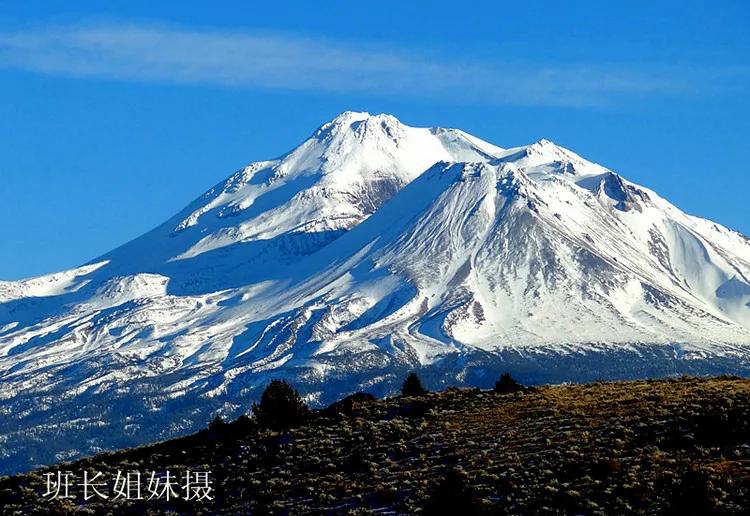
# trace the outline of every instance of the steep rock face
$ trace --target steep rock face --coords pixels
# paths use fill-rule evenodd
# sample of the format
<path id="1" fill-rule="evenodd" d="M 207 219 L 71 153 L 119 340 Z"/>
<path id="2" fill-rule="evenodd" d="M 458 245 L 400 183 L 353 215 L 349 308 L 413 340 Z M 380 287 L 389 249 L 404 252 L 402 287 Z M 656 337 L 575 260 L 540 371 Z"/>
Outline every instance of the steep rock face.
<path id="1" fill-rule="evenodd" d="M 356 389 L 388 394 L 408 369 L 420 368 L 429 382 L 489 385 L 498 371 L 510 369 L 527 381 L 557 381 L 697 372 L 750 372 L 750 240 L 707 220 L 688 216 L 651 191 L 546 140 L 505 150 L 457 130 L 410 128 L 390 116 L 346 112 L 320 128 L 299 147 L 279 159 L 251 164 L 209 191 L 155 230 L 76 270 L 0 285 L 0 471 L 14 471 L 107 448 L 137 444 L 190 431 L 220 411 L 230 416 L 244 411 L 270 377 L 287 377 L 314 402 L 326 402 Z"/>

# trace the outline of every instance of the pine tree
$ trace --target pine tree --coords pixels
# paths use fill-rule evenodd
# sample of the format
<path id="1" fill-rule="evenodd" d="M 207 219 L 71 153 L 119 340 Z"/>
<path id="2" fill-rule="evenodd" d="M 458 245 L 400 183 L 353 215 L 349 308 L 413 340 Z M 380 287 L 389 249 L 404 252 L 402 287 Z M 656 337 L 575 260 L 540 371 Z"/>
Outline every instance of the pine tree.
<path id="1" fill-rule="evenodd" d="M 401 393 L 403 396 L 410 397 L 416 397 L 423 396 L 427 392 L 422 385 L 421 380 L 415 372 L 411 372 L 406 378 L 402 386 Z"/>
<path id="2" fill-rule="evenodd" d="M 284 380 L 272 380 L 262 394 L 259 404 L 253 404 L 252 410 L 258 423 L 262 427 L 278 430 L 287 429 L 301 425 L 309 414 L 309 410 L 295 389 Z"/>
<path id="3" fill-rule="evenodd" d="M 502 374 L 498 380 L 495 385 L 495 392 L 502 394 L 506 394 L 511 393 L 524 391 L 525 387 L 515 380 L 508 372 Z"/>

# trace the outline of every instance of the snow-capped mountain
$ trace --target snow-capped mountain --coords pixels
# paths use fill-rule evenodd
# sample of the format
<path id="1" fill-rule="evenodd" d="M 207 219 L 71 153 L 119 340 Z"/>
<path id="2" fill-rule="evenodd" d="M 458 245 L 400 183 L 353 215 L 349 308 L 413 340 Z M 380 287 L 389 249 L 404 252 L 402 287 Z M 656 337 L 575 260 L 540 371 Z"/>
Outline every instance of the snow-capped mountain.
<path id="1" fill-rule="evenodd" d="M 75 270 L 0 285 L 0 472 L 185 433 L 200 426 L 218 411 L 230 417 L 244 411 L 270 377 L 289 377 L 313 403 L 324 403 L 356 389 L 389 394 L 409 369 L 419 369 L 428 382 L 488 385 L 505 369 L 528 381 L 561 381 L 693 372 L 750 372 L 750 239 L 709 221 L 685 214 L 655 193 L 546 140 L 522 147 L 502 149 L 458 130 L 411 128 L 390 116 L 347 112 L 321 127 L 299 147 L 278 159 L 248 165 L 153 231 Z"/>

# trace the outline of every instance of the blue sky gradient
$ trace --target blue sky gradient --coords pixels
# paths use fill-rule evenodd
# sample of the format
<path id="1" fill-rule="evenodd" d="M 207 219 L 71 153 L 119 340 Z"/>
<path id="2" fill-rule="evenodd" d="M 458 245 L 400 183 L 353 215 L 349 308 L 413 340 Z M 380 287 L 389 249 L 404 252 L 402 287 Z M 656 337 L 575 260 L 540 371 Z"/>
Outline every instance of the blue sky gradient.
<path id="1" fill-rule="evenodd" d="M 703 2 L 569 2 L 478 3 L 430 2 L 329 3 L 311 10 L 309 2 L 260 7 L 246 2 L 106 2 L 31 1 L 0 4 L 0 246 L 0 279 L 14 279 L 77 266 L 156 226 L 214 184 L 251 161 L 272 158 L 295 147 L 319 125 L 345 109 L 392 113 L 409 125 L 458 127 L 506 148 L 548 138 L 659 192 L 683 209 L 750 234 L 748 156 L 750 61 L 750 4 L 743 1 Z"/>

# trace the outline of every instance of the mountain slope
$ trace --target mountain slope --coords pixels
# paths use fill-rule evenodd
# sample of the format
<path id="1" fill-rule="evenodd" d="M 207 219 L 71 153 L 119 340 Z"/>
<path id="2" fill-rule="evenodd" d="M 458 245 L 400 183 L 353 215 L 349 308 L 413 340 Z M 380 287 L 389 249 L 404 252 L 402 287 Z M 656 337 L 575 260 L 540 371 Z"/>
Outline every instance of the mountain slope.
<path id="1" fill-rule="evenodd" d="M 190 431 L 219 411 L 231 415 L 243 410 L 271 377 L 285 376 L 301 387 L 310 401 L 322 403 L 359 388 L 388 393 L 407 370 L 419 367 L 430 381 L 487 385 L 499 369 L 512 369 L 525 381 L 558 381 L 690 372 L 750 372 L 750 240 L 707 220 L 688 216 L 651 191 L 546 140 L 507 151 L 457 130 L 411 128 L 388 116 L 346 112 L 319 129 L 298 148 L 275 160 L 252 164 L 221 183 L 157 229 L 76 270 L 0 286 L 0 411 L 10 416 L 0 423 L 0 451 L 7 459 L 6 471 L 111 447 L 128 446 Z"/>

